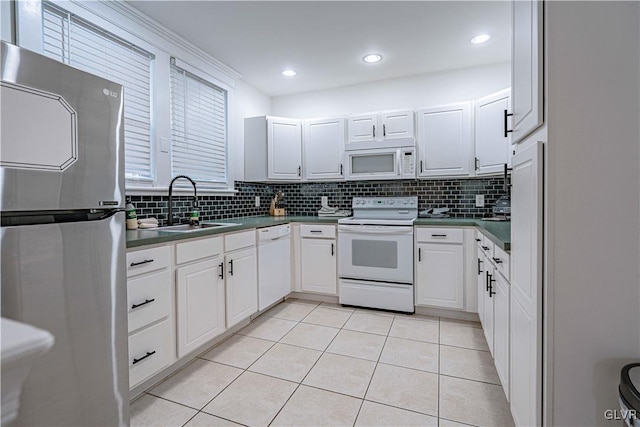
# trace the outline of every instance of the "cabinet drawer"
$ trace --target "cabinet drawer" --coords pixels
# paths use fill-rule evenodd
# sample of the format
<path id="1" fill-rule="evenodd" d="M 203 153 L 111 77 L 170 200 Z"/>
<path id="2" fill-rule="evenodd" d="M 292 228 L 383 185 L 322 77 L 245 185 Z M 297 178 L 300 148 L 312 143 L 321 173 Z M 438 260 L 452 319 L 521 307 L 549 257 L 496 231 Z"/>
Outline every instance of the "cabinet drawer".
<path id="1" fill-rule="evenodd" d="M 463 236 L 464 232 L 462 229 L 444 228 L 418 228 L 416 232 L 416 238 L 417 242 L 450 243 L 463 243 Z"/>
<path id="2" fill-rule="evenodd" d="M 250 230 L 237 233 L 229 234 L 224 236 L 225 242 L 225 251 L 228 252 L 256 245 L 256 237 L 255 228 Z"/>
<path id="3" fill-rule="evenodd" d="M 336 234 L 336 229 L 334 225 L 319 225 L 301 224 L 300 229 L 301 237 L 324 238 L 335 238 Z"/>
<path id="4" fill-rule="evenodd" d="M 129 332 L 134 331 L 169 315 L 171 310 L 171 274 L 169 270 L 163 271 L 135 278 L 129 280 L 127 285 L 128 291 L 128 326 Z"/>
<path id="5" fill-rule="evenodd" d="M 170 364 L 172 360 L 171 337 L 171 325 L 168 319 L 164 321 L 143 330 L 130 336 L 128 341 L 129 347 L 129 384 L 131 388 L 158 372 Z"/>
<path id="6" fill-rule="evenodd" d="M 499 246 L 494 246 L 494 254 L 492 258 L 494 263 L 495 263 L 498 270 L 509 282 L 510 278 L 510 255 L 503 250 Z"/>
<path id="7" fill-rule="evenodd" d="M 223 253 L 223 244 L 222 237 L 213 237 L 215 238 L 210 238 L 195 240 L 176 244 L 176 263 L 179 264 L 204 258 L 212 257 Z"/>
<path id="8" fill-rule="evenodd" d="M 159 247 L 130 252 L 126 253 L 127 269 L 127 277 L 129 277 L 165 268 L 170 266 L 170 251 L 168 246 Z"/>

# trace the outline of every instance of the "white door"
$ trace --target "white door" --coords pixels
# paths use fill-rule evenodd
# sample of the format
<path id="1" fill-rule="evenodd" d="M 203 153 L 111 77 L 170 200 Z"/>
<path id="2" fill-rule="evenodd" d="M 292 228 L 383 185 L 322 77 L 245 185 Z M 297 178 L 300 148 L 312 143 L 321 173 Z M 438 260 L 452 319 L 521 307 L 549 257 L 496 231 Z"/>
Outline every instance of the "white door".
<path id="1" fill-rule="evenodd" d="M 495 318 L 494 309 L 494 302 L 493 293 L 495 292 L 494 287 L 494 277 L 495 271 L 488 257 L 485 257 L 485 285 L 483 295 L 483 311 L 484 323 L 483 328 L 486 340 L 491 353 L 493 356 L 494 348 L 494 322 Z"/>
<path id="2" fill-rule="evenodd" d="M 443 176 L 468 176 L 471 170 L 470 166 L 472 155 L 472 112 L 470 101 L 437 107 L 417 110 L 417 139 L 419 164 L 418 171 L 418 177 Z"/>
<path id="3" fill-rule="evenodd" d="M 506 133 L 507 127 L 506 113 L 511 112 L 510 89 L 506 89 L 475 101 L 475 139 L 476 175 L 503 173 L 505 164 L 510 165 L 510 133 Z"/>
<path id="4" fill-rule="evenodd" d="M 275 180 L 301 180 L 302 176 L 302 143 L 301 124 L 299 120 L 282 118 L 269 117 L 267 120 L 268 128 L 268 135 L 267 139 L 268 151 L 268 179 Z"/>
<path id="5" fill-rule="evenodd" d="M 368 114 L 364 115 L 352 116 L 348 118 L 348 143 L 367 142 L 374 141 L 377 136 L 378 118 L 378 114 Z"/>
<path id="6" fill-rule="evenodd" d="M 543 144 L 538 143 L 520 151 L 513 158 L 512 182 L 511 259 L 510 320 L 511 376 L 510 374 L 511 409 L 516 425 L 541 425 L 542 329 L 541 325 L 542 313 L 542 213 L 543 189 L 542 185 L 543 171 Z"/>
<path id="7" fill-rule="evenodd" d="M 509 308 L 510 304 L 509 297 L 509 284 L 503 276 L 496 269 L 495 274 L 496 274 L 493 289 L 495 293 L 493 296 L 494 300 L 494 362 L 506 396 L 509 401 L 509 367 L 510 363 L 509 356 Z"/>
<path id="8" fill-rule="evenodd" d="M 416 305 L 425 305 L 439 307 L 462 309 L 464 304 L 464 279 L 463 274 L 464 266 L 463 245 L 453 244 L 426 243 L 417 245 L 418 252 L 416 256 Z"/>
<path id="9" fill-rule="evenodd" d="M 518 143 L 540 126 L 543 122 L 543 2 L 538 0 L 512 1 L 512 73 L 511 71 L 513 117 L 511 122 L 513 127 L 512 143 Z"/>
<path id="10" fill-rule="evenodd" d="M 226 292 L 227 314 L 227 327 L 229 328 L 258 311 L 257 261 L 256 250 L 255 246 L 251 248 L 240 250 L 227 254 L 225 258 L 226 262 Z"/>
<path id="11" fill-rule="evenodd" d="M 221 277 L 224 266 L 222 257 L 217 257 L 212 259 L 195 263 L 184 267 L 176 268 L 178 353 L 178 358 L 183 356 L 225 331 L 225 310 L 224 281 Z"/>
<path id="12" fill-rule="evenodd" d="M 345 141 L 345 118 L 307 120 L 304 124 L 304 175 L 306 180 L 323 180 L 344 179 L 344 169 L 343 160 Z"/>
<path id="13" fill-rule="evenodd" d="M 481 250 L 477 246 L 477 284 L 478 306 L 478 315 L 483 328 L 485 327 L 484 320 L 484 299 L 486 278 L 485 273 L 485 263 L 487 262 L 486 258 Z"/>
<path id="14" fill-rule="evenodd" d="M 303 238 L 301 259 L 302 265 L 302 291 L 314 292 L 333 295 L 337 295 L 337 272 L 336 241 L 332 239 L 319 239 Z"/>
<path id="15" fill-rule="evenodd" d="M 382 138 L 386 140 L 395 139 L 410 138 L 414 137 L 414 110 L 406 110 L 404 111 L 387 112 L 379 114 L 382 130 Z"/>

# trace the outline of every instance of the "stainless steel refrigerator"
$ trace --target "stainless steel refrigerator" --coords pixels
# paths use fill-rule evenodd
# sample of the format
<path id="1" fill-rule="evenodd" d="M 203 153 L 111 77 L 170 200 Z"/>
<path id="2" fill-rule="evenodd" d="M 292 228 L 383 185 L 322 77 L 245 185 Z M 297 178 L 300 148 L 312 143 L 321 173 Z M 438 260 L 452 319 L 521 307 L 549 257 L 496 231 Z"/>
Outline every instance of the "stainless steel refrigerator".
<path id="1" fill-rule="evenodd" d="M 78 426 L 115 426 L 129 424 L 128 362 L 124 212 L 124 171 L 123 88 L 119 85 L 26 50 L 1 42 L 0 140 L 1 236 L 1 280 L 2 316 L 28 323 L 51 332 L 55 337 L 55 344 L 48 353 L 36 361 L 23 389 L 17 426 L 71 425 Z"/>

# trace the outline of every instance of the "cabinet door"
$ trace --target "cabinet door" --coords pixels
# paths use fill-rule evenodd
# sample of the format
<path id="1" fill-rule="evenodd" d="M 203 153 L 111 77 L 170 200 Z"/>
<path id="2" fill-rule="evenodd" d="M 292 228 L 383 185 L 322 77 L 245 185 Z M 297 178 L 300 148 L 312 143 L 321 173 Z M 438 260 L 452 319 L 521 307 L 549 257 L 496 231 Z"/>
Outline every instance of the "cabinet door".
<path id="1" fill-rule="evenodd" d="M 434 244 L 429 243 L 418 245 L 416 276 L 416 305 L 424 305 L 440 307 L 462 309 L 464 304 L 464 285 L 463 272 L 464 268 L 463 257 L 463 245 L 455 244 Z"/>
<path id="2" fill-rule="evenodd" d="M 302 241 L 301 267 L 302 271 L 302 290 L 306 291 L 333 295 L 337 295 L 337 272 L 336 241 L 332 239 L 321 239 L 303 238 Z"/>
<path id="3" fill-rule="evenodd" d="M 345 140 L 345 119 L 341 118 L 334 119 L 306 120 L 304 126 L 304 167 L 305 179 L 310 180 L 320 180 L 343 179 L 343 159 Z"/>
<path id="4" fill-rule="evenodd" d="M 494 300 L 494 362 L 504 390 L 507 400 L 509 400 L 509 355 L 510 351 L 509 346 L 509 309 L 510 305 L 509 296 L 509 285 L 505 278 L 496 270 L 496 275 L 493 289 L 495 293 L 493 296 Z"/>
<path id="5" fill-rule="evenodd" d="M 478 306 L 478 315 L 483 328 L 485 327 L 484 318 L 484 299 L 486 278 L 485 271 L 485 265 L 486 259 L 483 255 L 479 247 L 477 250 L 478 253 L 477 258 L 477 284 Z"/>
<path id="6" fill-rule="evenodd" d="M 302 174 L 302 144 L 301 125 L 300 120 L 269 117 L 267 121 L 268 125 L 268 136 L 267 140 L 268 150 L 268 179 L 273 180 L 301 180 Z"/>
<path id="7" fill-rule="evenodd" d="M 257 257 L 256 254 L 256 248 L 252 247 L 227 254 L 226 259 L 226 300 L 227 326 L 231 327 L 258 311 Z"/>
<path id="8" fill-rule="evenodd" d="M 348 143 L 367 142 L 375 140 L 377 135 L 378 119 L 377 114 L 369 114 L 365 115 L 353 116 L 348 118 Z"/>
<path id="9" fill-rule="evenodd" d="M 483 295 L 483 313 L 484 320 L 483 329 L 488 346 L 492 355 L 494 352 L 494 321 L 495 317 L 494 312 L 494 305 L 493 290 L 495 283 L 493 282 L 494 278 L 494 270 L 490 263 L 489 258 L 485 258 L 485 283 Z"/>
<path id="10" fill-rule="evenodd" d="M 506 133 L 505 112 L 511 112 L 510 88 L 480 99 L 475 102 L 475 152 L 476 162 L 475 166 L 477 175 L 503 173 L 505 164 L 510 165 L 510 134 Z"/>
<path id="11" fill-rule="evenodd" d="M 511 74 L 513 115 L 512 120 L 513 131 L 512 136 L 512 143 L 518 143 L 540 126 L 543 122 L 543 2 L 534 0 L 512 1 L 512 70 Z"/>
<path id="12" fill-rule="evenodd" d="M 516 425 L 541 425 L 542 331 L 542 200 L 543 154 L 542 142 L 518 152 L 513 158 L 512 183 L 511 262 L 510 315 L 511 378 L 510 385 L 511 409 Z"/>
<path id="13" fill-rule="evenodd" d="M 178 357 L 181 357 L 225 331 L 225 309 L 224 282 L 220 276 L 223 260 L 221 256 L 212 259 L 196 263 L 176 269 L 178 341 Z"/>
<path id="14" fill-rule="evenodd" d="M 404 111 L 388 112 L 379 114 L 382 130 L 382 138 L 386 140 L 406 138 L 414 138 L 414 110 L 406 110 Z"/>
<path id="15" fill-rule="evenodd" d="M 418 110 L 417 114 L 418 128 L 417 140 L 419 165 L 418 172 L 418 177 L 443 176 L 466 176 L 470 174 L 470 165 L 472 156 L 472 134 L 471 105 L 468 101 L 439 107 Z"/>

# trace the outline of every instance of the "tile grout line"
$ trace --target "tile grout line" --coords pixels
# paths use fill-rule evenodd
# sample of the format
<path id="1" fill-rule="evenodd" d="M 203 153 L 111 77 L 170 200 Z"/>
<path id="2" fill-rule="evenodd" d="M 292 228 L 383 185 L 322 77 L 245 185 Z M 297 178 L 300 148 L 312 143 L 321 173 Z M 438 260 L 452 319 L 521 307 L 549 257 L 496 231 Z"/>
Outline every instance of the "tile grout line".
<path id="1" fill-rule="evenodd" d="M 300 382 L 297 385 L 295 389 L 284 403 L 280 408 L 276 414 L 270 421 L 268 424 L 269 427 L 275 420 L 300 387 L 302 386 L 304 381 L 306 378 L 314 368 L 325 353 L 327 347 L 328 348 L 338 335 L 342 328 L 340 328 L 336 334 L 329 343 L 325 349 L 321 353 L 312 366 L 307 372 Z M 302 320 L 305 318 L 318 307 L 321 305 L 319 303 L 314 309 L 305 316 Z M 345 325 L 348 320 L 348 318 L 345 322 Z M 300 321 L 297 323 L 299 324 L 302 322 Z M 280 344 L 286 344 L 285 342 Z M 351 313 L 350 318 L 353 313 Z M 281 339 L 285 337 L 283 336 Z M 280 341 L 277 342 L 280 343 Z"/>
<path id="2" fill-rule="evenodd" d="M 438 375 L 437 388 L 438 386 L 437 392 L 438 400 L 437 404 L 438 422 L 438 426 L 440 426 L 440 413 L 441 415 L 440 406 L 440 397 L 441 389 L 440 385 L 441 373 L 441 322 L 439 317 L 438 328 Z"/>
<path id="3" fill-rule="evenodd" d="M 379 362 L 387 342 L 391 330 L 396 319 L 396 316 L 394 315 L 391 323 L 387 332 L 387 335 L 385 336 L 385 340 L 382 346 L 372 373 L 371 377 L 369 381 L 363 397 L 357 414 L 353 425 L 354 427 L 357 421 L 363 406 L 371 384 L 375 375 L 378 366 L 380 362 Z"/>

